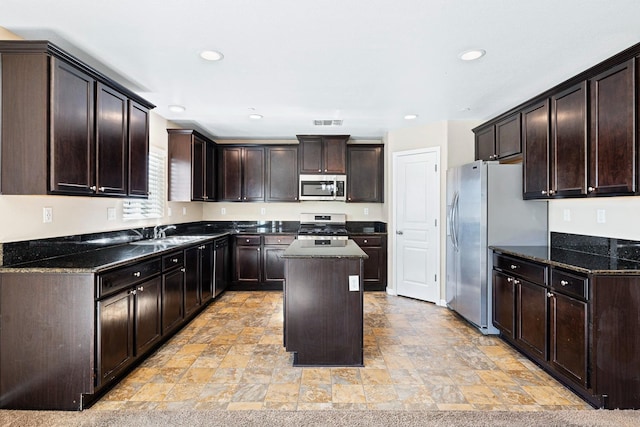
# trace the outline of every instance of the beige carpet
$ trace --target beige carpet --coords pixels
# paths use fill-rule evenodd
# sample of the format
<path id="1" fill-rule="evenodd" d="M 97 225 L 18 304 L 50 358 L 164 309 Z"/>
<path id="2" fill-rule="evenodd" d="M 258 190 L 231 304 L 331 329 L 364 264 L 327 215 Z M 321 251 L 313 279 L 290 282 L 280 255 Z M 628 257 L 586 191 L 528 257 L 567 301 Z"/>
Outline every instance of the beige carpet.
<path id="1" fill-rule="evenodd" d="M 593 411 L 544 411 L 536 412 L 476 411 L 341 411 L 337 410 L 319 411 L 111 411 L 101 411 L 89 410 L 81 412 L 33 411 L 18 411 L 0 410 L 0 426 L 4 427 L 61 426 L 125 426 L 129 427 L 148 426 L 281 426 L 285 427 L 304 426 L 386 426 L 510 426 L 610 426 L 623 427 L 640 426 L 640 411 L 601 410 Z"/>

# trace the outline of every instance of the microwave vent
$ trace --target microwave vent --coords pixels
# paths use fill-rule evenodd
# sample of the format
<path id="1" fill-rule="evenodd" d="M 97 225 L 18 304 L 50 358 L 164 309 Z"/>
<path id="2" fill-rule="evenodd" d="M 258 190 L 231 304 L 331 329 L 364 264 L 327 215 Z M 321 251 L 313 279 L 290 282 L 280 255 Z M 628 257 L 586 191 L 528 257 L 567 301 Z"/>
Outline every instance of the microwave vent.
<path id="1" fill-rule="evenodd" d="M 343 122 L 343 120 L 314 120 L 313 122 L 314 126 L 342 126 Z"/>

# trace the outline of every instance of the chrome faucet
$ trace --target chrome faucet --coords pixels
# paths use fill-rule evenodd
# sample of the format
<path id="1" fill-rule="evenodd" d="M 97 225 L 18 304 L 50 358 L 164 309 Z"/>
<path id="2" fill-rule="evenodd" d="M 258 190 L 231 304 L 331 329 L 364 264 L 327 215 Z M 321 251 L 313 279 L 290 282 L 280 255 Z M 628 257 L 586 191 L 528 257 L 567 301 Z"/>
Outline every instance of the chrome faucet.
<path id="1" fill-rule="evenodd" d="M 161 225 L 156 225 L 153 230 L 153 238 L 155 239 L 166 238 L 166 230 L 171 229 L 176 229 L 176 225 L 170 225 L 162 227 Z"/>

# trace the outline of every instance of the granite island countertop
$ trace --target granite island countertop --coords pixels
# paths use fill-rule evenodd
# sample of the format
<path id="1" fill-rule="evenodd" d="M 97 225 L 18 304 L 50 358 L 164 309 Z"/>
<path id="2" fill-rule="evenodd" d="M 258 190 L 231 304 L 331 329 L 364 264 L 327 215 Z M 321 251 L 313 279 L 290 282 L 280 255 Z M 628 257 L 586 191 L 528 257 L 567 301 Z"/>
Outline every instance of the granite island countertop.
<path id="1" fill-rule="evenodd" d="M 368 256 L 353 240 L 349 239 L 345 246 L 315 246 L 307 247 L 299 240 L 294 240 L 284 252 L 281 258 L 358 258 L 367 259 Z"/>
<path id="2" fill-rule="evenodd" d="M 640 262 L 611 256 L 594 254 L 562 248 L 546 246 L 503 246 L 496 245 L 488 247 L 497 252 L 507 255 L 512 255 L 553 266 L 588 274 L 631 275 L 640 274 Z"/>

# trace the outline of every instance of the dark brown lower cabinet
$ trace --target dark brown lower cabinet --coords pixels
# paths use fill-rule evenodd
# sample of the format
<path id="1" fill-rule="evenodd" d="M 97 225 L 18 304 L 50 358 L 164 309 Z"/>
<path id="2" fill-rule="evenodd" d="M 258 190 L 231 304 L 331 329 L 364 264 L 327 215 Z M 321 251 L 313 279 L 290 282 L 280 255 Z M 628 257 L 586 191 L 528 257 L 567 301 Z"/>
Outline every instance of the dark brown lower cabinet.
<path id="1" fill-rule="evenodd" d="M 369 235 L 349 236 L 353 241 L 367 254 L 369 258 L 363 260 L 363 279 L 365 291 L 383 291 L 386 289 L 387 277 L 387 246 L 386 235 L 379 234 L 377 235 Z"/>
<path id="2" fill-rule="evenodd" d="M 182 263 L 169 271 L 163 272 L 162 281 L 162 327 L 163 335 L 178 326 L 184 318 L 184 298 L 185 276 L 185 269 Z"/>
<path id="3" fill-rule="evenodd" d="M 640 299 L 640 276 L 628 274 L 588 274 L 519 258 L 510 254 L 506 255 L 494 251 L 493 292 L 493 323 L 501 332 L 501 337 L 530 358 L 592 405 L 609 409 L 640 409 Z M 511 325 L 515 325 L 515 334 L 511 333 Z"/>
<path id="4" fill-rule="evenodd" d="M 515 337 L 515 286 L 513 283 L 513 278 L 494 270 L 493 273 L 493 298 L 492 302 L 493 312 L 493 325 L 500 330 L 502 335 L 511 338 Z"/>
<path id="5" fill-rule="evenodd" d="M 550 294 L 550 355 L 549 360 L 554 369 L 576 382 L 582 387 L 588 387 L 587 377 L 587 358 L 588 342 L 587 303 L 556 292 Z"/>
<path id="6" fill-rule="evenodd" d="M 98 340 L 98 347 L 99 385 L 109 382 L 115 378 L 134 361 L 137 356 L 143 353 L 157 342 L 161 336 L 160 314 L 161 288 L 161 278 L 158 276 L 150 280 L 143 282 L 105 299 L 98 301 L 97 306 L 98 328 L 97 332 Z"/>
<path id="7" fill-rule="evenodd" d="M 516 334 L 515 338 L 518 343 L 535 357 L 542 360 L 546 359 L 547 355 L 547 289 L 543 286 L 532 283 L 522 279 L 513 279 L 517 288 L 516 307 Z"/>
<path id="8" fill-rule="evenodd" d="M 184 299 L 185 317 L 191 315 L 200 305 L 200 274 L 199 269 L 200 265 L 200 246 L 188 248 L 184 251 L 185 255 L 185 272 Z"/>
<path id="9" fill-rule="evenodd" d="M 237 235 L 233 238 L 234 242 L 233 258 L 234 272 L 232 287 L 237 290 L 281 290 L 285 279 L 284 275 L 285 263 L 282 257 L 283 252 L 295 239 L 295 234 L 267 234 L 263 235 Z"/>

